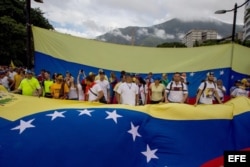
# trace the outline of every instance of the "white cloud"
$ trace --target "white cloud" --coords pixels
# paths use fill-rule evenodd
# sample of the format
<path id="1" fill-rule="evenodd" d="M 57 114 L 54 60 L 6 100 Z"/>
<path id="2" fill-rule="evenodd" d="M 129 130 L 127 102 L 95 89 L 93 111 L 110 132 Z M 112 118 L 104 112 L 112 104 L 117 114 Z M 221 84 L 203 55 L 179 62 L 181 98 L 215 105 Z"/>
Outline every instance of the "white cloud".
<path id="1" fill-rule="evenodd" d="M 145 36 L 149 35 L 148 30 L 149 29 L 144 28 L 140 28 L 137 32 L 137 33 L 139 36 L 143 35 L 141 36 Z"/>
<path id="2" fill-rule="evenodd" d="M 178 38 L 182 40 L 185 35 L 184 33 L 179 33 L 177 34 Z"/>
<path id="3" fill-rule="evenodd" d="M 164 31 L 166 30 L 154 28 L 154 32 L 153 36 L 164 39 L 173 39 L 176 37 L 174 35 L 168 34 Z"/>
<path id="4" fill-rule="evenodd" d="M 189 1 L 181 0 L 149 0 L 145 1 L 141 0 L 44 0 L 44 3 L 37 3 L 32 0 L 32 7 L 40 7 L 54 27 L 58 29 L 68 29 L 69 33 L 75 31 L 75 35 L 79 33 L 88 37 L 92 38 L 96 36 L 112 30 L 116 28 L 123 28 L 129 26 L 141 26 L 143 27 L 150 26 L 164 22 L 173 18 L 180 18 L 184 20 L 204 19 L 215 18 L 232 24 L 233 16 L 233 12 L 220 15 L 213 13 L 217 10 L 224 9 L 232 9 L 234 6 L 235 0 L 211 0 L 207 1 L 197 0 L 187 0 Z M 238 9 L 237 18 L 237 23 L 243 23 L 244 6 L 243 8 Z M 238 5 L 242 4 L 245 0 L 237 0 Z M 160 31 L 158 35 L 164 35 L 164 32 Z M 166 33 L 164 37 L 168 37 Z"/>
<path id="5" fill-rule="evenodd" d="M 128 35 L 124 35 L 119 29 L 116 29 L 110 32 L 111 33 L 115 36 L 119 36 L 127 40 L 128 41 L 129 41 L 133 38 L 132 37 Z"/>

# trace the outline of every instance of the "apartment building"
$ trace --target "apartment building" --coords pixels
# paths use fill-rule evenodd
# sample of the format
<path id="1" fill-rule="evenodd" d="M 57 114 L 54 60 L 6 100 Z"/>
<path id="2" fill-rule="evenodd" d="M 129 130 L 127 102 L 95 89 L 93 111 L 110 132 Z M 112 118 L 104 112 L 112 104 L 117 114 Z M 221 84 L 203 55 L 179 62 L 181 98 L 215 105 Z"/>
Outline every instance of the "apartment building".
<path id="1" fill-rule="evenodd" d="M 250 1 L 245 5 L 244 20 L 244 26 L 243 30 L 244 32 L 243 36 L 243 40 L 250 40 Z"/>
<path id="2" fill-rule="evenodd" d="M 192 47 L 198 42 L 199 44 L 202 43 L 207 40 L 216 40 L 217 38 L 217 32 L 214 30 L 201 30 L 193 29 L 189 31 L 184 37 L 182 42 L 188 47 Z"/>

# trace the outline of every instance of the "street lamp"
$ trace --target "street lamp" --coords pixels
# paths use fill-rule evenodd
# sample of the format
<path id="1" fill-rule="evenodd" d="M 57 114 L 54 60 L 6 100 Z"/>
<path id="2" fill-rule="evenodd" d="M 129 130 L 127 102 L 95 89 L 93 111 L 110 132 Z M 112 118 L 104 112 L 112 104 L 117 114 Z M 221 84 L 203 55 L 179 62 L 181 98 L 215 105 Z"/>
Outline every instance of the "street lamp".
<path id="1" fill-rule="evenodd" d="M 234 11 L 233 23 L 232 34 L 232 42 L 236 41 L 235 40 L 235 35 L 236 21 L 237 13 L 237 9 L 243 6 L 248 2 L 250 1 L 250 0 L 246 0 L 244 3 L 238 6 L 236 2 L 235 5 L 233 9 L 229 10 L 219 10 L 214 13 L 217 14 L 223 14 L 225 13 Z"/>
<path id="2" fill-rule="evenodd" d="M 31 57 L 32 52 L 31 47 L 31 22 L 30 18 L 31 4 L 31 0 L 26 0 L 26 25 L 27 37 L 26 46 L 27 66 L 29 68 L 31 68 L 32 56 Z M 34 0 L 34 1 L 39 3 L 43 3 L 43 0 Z"/>

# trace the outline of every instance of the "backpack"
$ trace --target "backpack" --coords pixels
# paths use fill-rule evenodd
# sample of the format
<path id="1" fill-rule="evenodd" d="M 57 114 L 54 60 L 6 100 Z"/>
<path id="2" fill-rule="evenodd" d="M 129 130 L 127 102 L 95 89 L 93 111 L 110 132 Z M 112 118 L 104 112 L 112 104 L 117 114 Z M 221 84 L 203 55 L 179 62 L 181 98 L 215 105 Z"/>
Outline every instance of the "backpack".
<path id="1" fill-rule="evenodd" d="M 203 81 L 204 85 L 203 90 L 202 88 L 201 96 L 205 90 L 207 86 L 207 81 Z M 215 88 L 216 88 L 216 85 L 214 81 L 213 83 Z M 196 93 L 196 96 L 198 94 L 199 90 L 199 88 Z"/>
<path id="2" fill-rule="evenodd" d="M 173 82 L 172 80 L 170 84 L 170 90 L 169 88 L 170 92 L 172 90 Z M 184 85 L 181 81 L 182 92 L 184 89 Z"/>

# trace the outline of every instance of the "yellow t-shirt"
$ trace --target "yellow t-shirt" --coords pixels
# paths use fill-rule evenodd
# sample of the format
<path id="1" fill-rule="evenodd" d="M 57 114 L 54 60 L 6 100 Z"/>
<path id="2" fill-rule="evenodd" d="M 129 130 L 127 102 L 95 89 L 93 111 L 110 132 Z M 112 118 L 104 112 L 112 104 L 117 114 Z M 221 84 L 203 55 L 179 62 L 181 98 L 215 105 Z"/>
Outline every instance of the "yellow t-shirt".
<path id="1" fill-rule="evenodd" d="M 153 83 L 150 85 L 151 93 L 152 93 L 151 96 L 151 100 L 154 101 L 158 101 L 162 100 L 163 94 L 164 90 L 165 92 L 165 86 L 163 84 L 159 84 L 156 88 L 155 83 Z"/>
<path id="2" fill-rule="evenodd" d="M 95 77 L 95 81 L 100 80 L 100 75 L 99 74 Z M 108 81 L 108 78 L 105 74 L 104 79 Z"/>
<path id="3" fill-rule="evenodd" d="M 37 79 L 33 77 L 30 79 L 26 78 L 22 80 L 18 88 L 20 90 L 22 90 L 22 94 L 24 95 L 33 96 L 33 92 L 37 89 L 41 89 L 40 85 Z"/>
<path id="4" fill-rule="evenodd" d="M 23 78 L 20 74 L 16 74 L 14 77 L 15 85 L 15 89 L 19 89 L 18 88 Z"/>
<path id="5" fill-rule="evenodd" d="M 61 89 L 62 83 L 53 83 L 50 88 L 52 96 L 54 97 L 52 98 L 59 98 Z M 64 94 L 68 93 L 69 91 L 69 89 L 66 83 L 64 85 Z"/>

